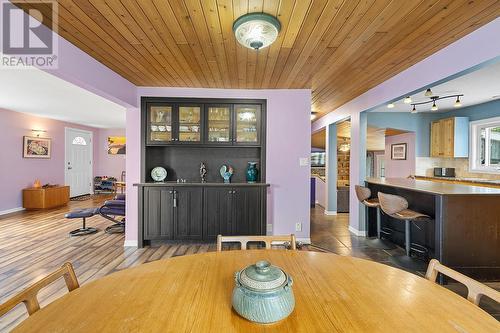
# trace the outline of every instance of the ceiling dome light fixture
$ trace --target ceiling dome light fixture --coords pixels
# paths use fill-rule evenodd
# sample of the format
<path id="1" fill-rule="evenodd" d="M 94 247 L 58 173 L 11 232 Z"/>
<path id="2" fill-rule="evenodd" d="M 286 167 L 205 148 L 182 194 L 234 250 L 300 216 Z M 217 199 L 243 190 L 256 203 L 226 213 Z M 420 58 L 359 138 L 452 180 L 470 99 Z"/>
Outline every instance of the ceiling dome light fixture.
<path id="1" fill-rule="evenodd" d="M 233 31 L 238 42 L 245 47 L 256 50 L 269 46 L 276 40 L 281 29 L 281 25 L 277 18 L 271 15 L 264 13 L 249 13 L 238 18 L 233 25 Z"/>
<path id="2" fill-rule="evenodd" d="M 429 87 L 424 94 L 424 96 L 429 97 L 433 96 L 433 93 L 431 89 Z"/>
<path id="3" fill-rule="evenodd" d="M 460 99 L 460 98 L 458 95 L 455 104 L 454 102 L 454 107 L 461 107 L 462 105 Z"/>
<path id="4" fill-rule="evenodd" d="M 406 104 L 410 104 L 412 101 L 411 97 L 409 96 L 408 96 L 404 98 L 403 102 Z"/>
<path id="5" fill-rule="evenodd" d="M 395 107 L 396 106 L 392 103 L 389 103 L 387 106 L 387 108 L 391 109 Z"/>

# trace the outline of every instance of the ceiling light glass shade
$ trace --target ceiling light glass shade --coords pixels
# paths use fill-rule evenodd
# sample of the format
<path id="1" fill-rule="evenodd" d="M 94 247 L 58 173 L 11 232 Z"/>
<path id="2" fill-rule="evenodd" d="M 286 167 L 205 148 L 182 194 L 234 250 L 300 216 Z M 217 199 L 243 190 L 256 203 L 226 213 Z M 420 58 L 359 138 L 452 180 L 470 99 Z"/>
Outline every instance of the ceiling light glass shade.
<path id="1" fill-rule="evenodd" d="M 410 104 L 412 101 L 411 97 L 409 96 L 408 96 L 404 98 L 403 102 L 406 104 Z"/>
<path id="2" fill-rule="evenodd" d="M 396 106 L 392 103 L 390 103 L 387 105 L 388 106 L 386 107 L 391 109 L 395 107 Z"/>
<path id="3" fill-rule="evenodd" d="M 277 38 L 281 28 L 281 25 L 277 18 L 271 15 L 263 13 L 249 13 L 238 18 L 233 25 L 233 31 L 238 42 L 242 45 L 248 48 L 257 50 L 271 45 Z"/>
<path id="4" fill-rule="evenodd" d="M 433 93 L 430 88 L 428 88 L 425 93 L 424 95 L 427 97 L 429 97 L 433 96 Z"/>
<path id="5" fill-rule="evenodd" d="M 416 106 L 414 104 L 412 111 L 410 112 L 414 114 L 417 113 Z"/>
<path id="6" fill-rule="evenodd" d="M 431 111 L 437 111 L 438 109 L 438 107 L 435 102 L 434 102 L 431 108 Z"/>
<path id="7" fill-rule="evenodd" d="M 316 118 L 316 114 L 312 113 L 311 112 L 310 119 L 313 120 Z"/>
<path id="8" fill-rule="evenodd" d="M 462 105 L 460 100 L 458 96 L 457 99 L 455 103 L 454 102 L 454 107 L 461 107 Z"/>

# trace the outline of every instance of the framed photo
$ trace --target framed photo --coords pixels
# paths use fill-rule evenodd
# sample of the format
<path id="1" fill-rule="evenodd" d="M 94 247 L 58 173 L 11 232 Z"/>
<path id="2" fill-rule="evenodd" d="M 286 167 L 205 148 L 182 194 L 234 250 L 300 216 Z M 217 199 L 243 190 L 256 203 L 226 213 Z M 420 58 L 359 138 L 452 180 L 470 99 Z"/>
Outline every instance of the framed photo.
<path id="1" fill-rule="evenodd" d="M 405 143 L 400 143 L 396 144 L 392 144 L 391 147 L 391 160 L 406 160 L 407 158 L 407 144 Z"/>
<path id="2" fill-rule="evenodd" d="M 126 138 L 124 137 L 108 137 L 108 154 L 111 155 L 125 155 L 126 153 Z"/>
<path id="3" fill-rule="evenodd" d="M 23 158 L 43 158 L 47 159 L 51 157 L 51 139 L 49 138 L 32 137 L 28 136 L 23 136 Z"/>

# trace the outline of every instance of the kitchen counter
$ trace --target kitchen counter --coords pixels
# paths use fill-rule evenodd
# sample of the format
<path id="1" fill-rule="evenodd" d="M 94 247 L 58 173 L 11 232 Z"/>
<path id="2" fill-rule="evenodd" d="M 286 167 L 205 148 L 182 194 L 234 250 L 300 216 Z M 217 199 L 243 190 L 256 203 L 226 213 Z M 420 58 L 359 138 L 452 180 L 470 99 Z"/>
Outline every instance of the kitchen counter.
<path id="1" fill-rule="evenodd" d="M 410 209 L 429 215 L 432 219 L 412 223 L 412 243 L 417 243 L 428 249 L 429 257 L 438 259 L 442 263 L 471 277 L 482 280 L 495 280 L 500 279 L 500 239 L 498 231 L 500 227 L 500 189 L 494 188 L 418 179 L 394 178 L 371 178 L 366 180 L 366 184 L 371 190 L 373 198 L 380 192 L 402 196 L 408 201 Z M 392 229 L 389 239 L 400 246 L 404 245 L 404 222 L 382 214 L 382 227 Z M 375 209 L 370 209 L 367 214 L 368 218 L 367 227 L 368 235 L 375 236 L 376 232 L 375 228 L 376 214 Z"/>
<path id="2" fill-rule="evenodd" d="M 493 187 L 500 187 L 500 180 L 487 179 L 479 178 L 455 177 L 449 177 L 427 176 L 422 176 L 416 175 L 414 179 L 423 180 L 428 180 L 436 182 L 446 182 L 451 183 L 468 184 L 480 186 Z"/>
<path id="3" fill-rule="evenodd" d="M 368 183 L 396 187 L 426 193 L 444 195 L 500 195 L 500 189 L 469 185 L 443 182 L 439 182 L 427 180 L 402 178 L 369 178 L 365 181 Z"/>

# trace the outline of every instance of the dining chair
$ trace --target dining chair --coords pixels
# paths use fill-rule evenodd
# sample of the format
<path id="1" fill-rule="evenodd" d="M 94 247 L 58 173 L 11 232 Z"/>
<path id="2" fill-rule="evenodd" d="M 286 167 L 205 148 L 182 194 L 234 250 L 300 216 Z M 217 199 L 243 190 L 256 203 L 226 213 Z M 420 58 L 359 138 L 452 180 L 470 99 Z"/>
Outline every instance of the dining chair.
<path id="1" fill-rule="evenodd" d="M 436 259 L 432 259 L 429 263 L 425 278 L 431 281 L 435 282 L 439 272 L 463 284 L 467 287 L 468 291 L 467 299 L 476 305 L 479 305 L 480 300 L 483 295 L 485 295 L 499 303 L 500 303 L 500 292 L 497 291 L 473 279 L 450 268 L 442 264 Z"/>
<path id="2" fill-rule="evenodd" d="M 271 249 L 272 242 L 289 242 L 291 250 L 296 250 L 296 238 L 294 234 L 289 235 L 277 236 L 227 236 L 217 235 L 217 251 L 222 251 L 222 243 L 237 242 L 241 244 L 241 249 L 246 251 L 248 242 L 261 242 L 265 243 L 265 249 Z"/>
<path id="3" fill-rule="evenodd" d="M 70 292 L 80 287 L 75 273 L 72 264 L 67 262 L 58 269 L 21 292 L 6 301 L 0 305 L 0 317 L 7 313 L 22 302 L 26 307 L 28 314 L 31 315 L 38 311 L 40 307 L 37 297 L 38 292 L 45 287 L 63 276 L 68 289 Z"/>

